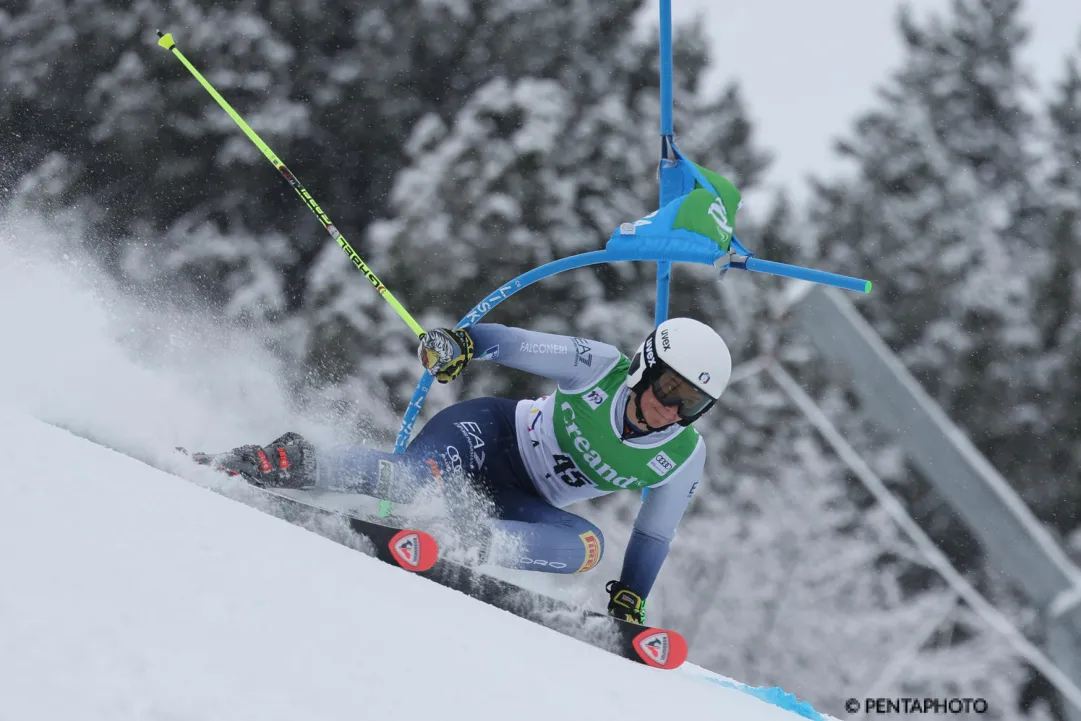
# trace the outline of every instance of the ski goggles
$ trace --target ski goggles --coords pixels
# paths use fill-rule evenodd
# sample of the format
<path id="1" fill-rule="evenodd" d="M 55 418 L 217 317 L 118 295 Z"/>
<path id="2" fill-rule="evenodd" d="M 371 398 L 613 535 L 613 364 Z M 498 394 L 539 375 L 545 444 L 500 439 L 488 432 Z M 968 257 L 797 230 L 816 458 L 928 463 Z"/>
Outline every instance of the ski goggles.
<path id="1" fill-rule="evenodd" d="M 703 413 L 713 403 L 714 399 L 706 393 L 695 386 L 671 369 L 666 369 L 651 383 L 651 388 L 656 399 L 663 405 L 669 407 L 679 407 L 679 417 L 686 420 L 693 420 Z"/>

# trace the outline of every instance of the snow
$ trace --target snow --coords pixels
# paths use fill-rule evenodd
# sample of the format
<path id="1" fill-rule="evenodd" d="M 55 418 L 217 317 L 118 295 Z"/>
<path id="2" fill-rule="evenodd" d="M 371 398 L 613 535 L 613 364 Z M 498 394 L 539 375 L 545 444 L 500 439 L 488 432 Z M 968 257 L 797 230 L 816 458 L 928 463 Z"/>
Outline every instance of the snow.
<path id="1" fill-rule="evenodd" d="M 436 585 L 17 411 L 0 405 L 0 579 L 0 719 L 232 719 L 447 719 L 658 718 L 790 721 L 795 715 L 721 683 L 725 680 L 688 664 L 678 672 L 657 671 L 619 658 Z"/>
<path id="2" fill-rule="evenodd" d="M 68 242 L 69 232 L 22 217 L 0 219 L 0 332 L 6 352 L 0 354 L 0 721 L 51 719 L 200 719 L 377 717 L 418 718 L 579 716 L 617 712 L 631 719 L 670 713 L 679 718 L 793 719 L 797 716 L 747 695 L 763 693 L 687 663 L 679 672 L 662 672 L 633 664 L 387 566 L 317 535 L 243 505 L 256 502 L 243 483 L 185 463 L 172 450 L 178 443 L 197 450 L 217 450 L 294 429 L 328 440 L 337 436 L 338 415 L 299 412 L 280 389 L 283 380 L 277 362 L 241 331 L 164 303 L 125 296 Z M 547 586 L 555 578 L 529 573 L 530 586 Z M 144 465 L 129 455 L 184 475 L 186 480 Z M 791 708 L 794 700 L 772 692 L 767 699 Z M 318 533 L 338 537 L 332 526 Z"/>

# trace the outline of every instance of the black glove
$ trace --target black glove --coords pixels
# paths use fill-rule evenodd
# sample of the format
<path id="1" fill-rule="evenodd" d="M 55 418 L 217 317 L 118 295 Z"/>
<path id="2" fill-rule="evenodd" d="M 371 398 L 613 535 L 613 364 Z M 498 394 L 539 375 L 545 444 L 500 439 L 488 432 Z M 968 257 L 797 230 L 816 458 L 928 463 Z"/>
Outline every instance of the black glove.
<path id="1" fill-rule="evenodd" d="M 610 581 L 605 587 L 610 596 L 608 607 L 608 615 L 638 624 L 644 624 L 645 618 L 645 601 L 640 595 L 618 581 Z"/>
<path id="2" fill-rule="evenodd" d="M 474 355 L 474 344 L 466 329 L 447 329 L 439 328 L 427 332 L 419 338 L 418 357 L 425 368 L 441 383 L 447 383 L 457 377 Z"/>

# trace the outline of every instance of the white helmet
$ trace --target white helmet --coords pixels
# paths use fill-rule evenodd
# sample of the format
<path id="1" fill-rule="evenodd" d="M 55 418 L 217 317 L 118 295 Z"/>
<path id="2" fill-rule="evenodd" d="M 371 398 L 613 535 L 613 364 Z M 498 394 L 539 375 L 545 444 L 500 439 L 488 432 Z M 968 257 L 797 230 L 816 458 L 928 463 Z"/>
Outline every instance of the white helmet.
<path id="1" fill-rule="evenodd" d="M 663 404 L 680 406 L 680 425 L 688 426 L 709 409 L 720 396 L 729 382 L 732 370 L 732 362 L 729 350 L 723 339 L 709 326 L 691 318 L 673 318 L 663 322 L 647 337 L 631 359 L 626 385 L 637 394 L 638 400 L 647 388 L 654 385 L 654 393 Z M 672 380 L 667 394 L 658 382 L 664 377 Z M 639 401 L 636 409 L 640 422 L 644 422 Z"/>

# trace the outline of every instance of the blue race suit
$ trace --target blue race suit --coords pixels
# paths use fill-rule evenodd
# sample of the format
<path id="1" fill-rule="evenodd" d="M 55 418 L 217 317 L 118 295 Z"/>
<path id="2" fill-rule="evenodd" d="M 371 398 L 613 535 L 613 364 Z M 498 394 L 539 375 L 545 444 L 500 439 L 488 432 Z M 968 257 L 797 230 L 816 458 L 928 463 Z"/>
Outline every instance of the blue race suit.
<path id="1" fill-rule="evenodd" d="M 320 449 L 318 457 L 318 486 L 365 493 L 405 504 L 432 481 L 449 483 L 466 481 L 489 497 L 495 508 L 494 528 L 514 534 L 522 541 L 517 560 L 499 562 L 515 568 L 562 573 L 585 571 L 597 564 L 603 552 L 603 535 L 592 522 L 555 506 L 566 499 L 545 497 L 543 479 L 534 478 L 523 459 L 522 406 L 531 402 L 497 398 L 479 398 L 458 403 L 434 415 L 401 455 L 359 447 Z M 477 350 L 477 356 L 555 380 L 563 390 L 587 387 L 622 354 L 616 348 L 596 341 L 535 332 L 493 324 L 480 324 L 469 329 Z M 663 486 L 652 488 L 641 508 L 624 559 L 620 581 L 646 598 L 666 557 L 677 527 L 704 469 L 704 447 L 700 444 L 690 462 L 679 468 Z M 387 483 L 388 469 L 393 467 L 392 480 Z"/>

